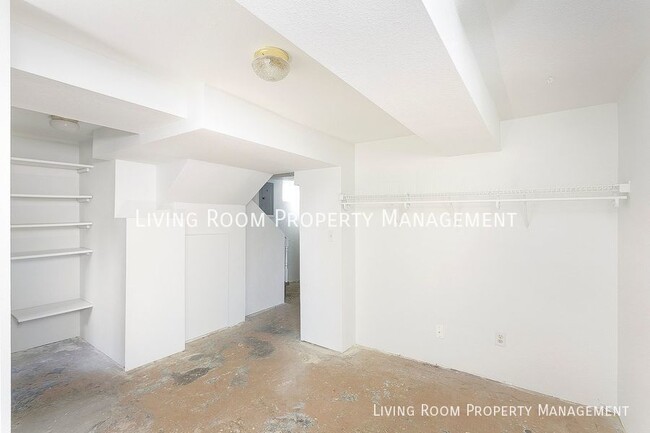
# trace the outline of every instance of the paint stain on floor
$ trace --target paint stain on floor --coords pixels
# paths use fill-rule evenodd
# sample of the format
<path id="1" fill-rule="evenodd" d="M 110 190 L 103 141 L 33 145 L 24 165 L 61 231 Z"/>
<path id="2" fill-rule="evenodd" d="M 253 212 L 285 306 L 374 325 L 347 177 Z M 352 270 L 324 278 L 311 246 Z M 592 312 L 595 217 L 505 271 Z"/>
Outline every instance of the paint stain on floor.
<path id="1" fill-rule="evenodd" d="M 299 306 L 295 295 L 288 303 L 249 318 L 242 325 L 219 332 L 187 344 L 186 351 L 126 373 L 91 346 L 79 339 L 73 339 L 13 354 L 12 392 L 13 432 L 18 433 L 88 433 L 173 433 L 295 433 L 299 432 L 400 433 L 622 433 L 622 427 L 616 417 L 545 417 L 535 414 L 519 417 L 471 417 L 461 412 L 460 416 L 422 416 L 419 410 L 421 403 L 433 406 L 498 405 L 566 405 L 562 401 L 465 374 L 362 348 L 339 354 L 299 341 Z M 378 405 L 385 407 L 415 405 L 414 416 L 377 416 Z"/>

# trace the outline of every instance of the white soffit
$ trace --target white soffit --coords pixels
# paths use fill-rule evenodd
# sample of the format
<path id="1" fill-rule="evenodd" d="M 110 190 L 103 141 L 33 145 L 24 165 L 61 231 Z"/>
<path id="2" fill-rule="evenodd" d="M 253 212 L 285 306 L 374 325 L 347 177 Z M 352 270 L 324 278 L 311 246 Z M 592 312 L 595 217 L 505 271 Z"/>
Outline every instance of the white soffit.
<path id="1" fill-rule="evenodd" d="M 457 0 L 461 17 L 486 80 L 504 118 L 516 118 L 618 101 L 621 90 L 650 52 L 650 0 Z"/>
<path id="2" fill-rule="evenodd" d="M 452 0 L 399 0 L 365 0 L 331 3 L 318 0 L 277 0 L 272 2 L 259 0 L 237 0 L 244 6 L 407 127 L 416 134 L 445 154 L 471 153 L 498 149 L 499 121 L 494 104 L 481 77 Z"/>
<path id="3" fill-rule="evenodd" d="M 160 125 L 178 120 L 176 116 L 111 97 L 105 95 L 22 71 L 13 69 L 11 79 L 12 106 L 21 109 L 56 115 L 114 129 L 136 133 L 143 132 Z"/>
<path id="4" fill-rule="evenodd" d="M 159 140 L 143 143 L 138 142 L 125 146 L 96 146 L 94 157 L 101 159 L 119 159 L 146 162 L 169 162 L 181 159 L 189 159 L 237 167 L 272 174 L 328 167 L 329 164 L 293 153 L 237 138 L 206 129 L 198 129 L 182 133 L 176 133 L 172 136 Z"/>
<path id="5" fill-rule="evenodd" d="M 153 71 L 188 82 L 202 82 L 260 106 L 302 125 L 349 142 L 356 142 L 410 135 L 412 132 L 289 41 L 233 0 L 194 0 L 190 1 L 126 0 L 97 1 L 77 0 L 12 0 L 12 21 L 33 27 L 52 36 L 95 52 L 107 58 L 130 64 L 137 64 L 144 70 Z M 291 57 L 291 74 L 281 82 L 271 83 L 260 80 L 254 73 L 250 65 L 254 51 L 264 45 L 275 45 L 287 50 Z"/>

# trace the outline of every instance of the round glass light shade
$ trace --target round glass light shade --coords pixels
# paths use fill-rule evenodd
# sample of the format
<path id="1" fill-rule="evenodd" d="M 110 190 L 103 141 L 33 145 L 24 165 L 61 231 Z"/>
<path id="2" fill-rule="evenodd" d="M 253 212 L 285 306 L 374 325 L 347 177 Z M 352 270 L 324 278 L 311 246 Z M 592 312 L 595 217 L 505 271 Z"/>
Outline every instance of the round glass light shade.
<path id="1" fill-rule="evenodd" d="M 290 70 L 289 59 L 288 54 L 284 51 L 278 48 L 270 47 L 266 47 L 256 51 L 252 63 L 252 67 L 255 73 L 262 79 L 266 81 L 277 81 L 281 80 L 287 76 Z"/>
<path id="2" fill-rule="evenodd" d="M 79 124 L 77 120 L 70 119 L 52 115 L 49 122 L 51 127 L 58 130 L 69 132 L 75 132 L 79 130 Z"/>

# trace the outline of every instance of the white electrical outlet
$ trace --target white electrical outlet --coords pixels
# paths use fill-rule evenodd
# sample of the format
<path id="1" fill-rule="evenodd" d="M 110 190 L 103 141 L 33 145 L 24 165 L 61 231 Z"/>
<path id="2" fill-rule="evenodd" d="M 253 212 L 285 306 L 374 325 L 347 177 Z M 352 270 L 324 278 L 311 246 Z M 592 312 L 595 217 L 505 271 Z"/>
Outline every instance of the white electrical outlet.
<path id="1" fill-rule="evenodd" d="M 502 347 L 505 347 L 506 345 L 506 334 L 501 332 L 496 332 L 495 335 L 495 345 Z"/>
<path id="2" fill-rule="evenodd" d="M 436 338 L 444 339 L 444 326 L 440 324 L 438 325 L 436 325 Z"/>

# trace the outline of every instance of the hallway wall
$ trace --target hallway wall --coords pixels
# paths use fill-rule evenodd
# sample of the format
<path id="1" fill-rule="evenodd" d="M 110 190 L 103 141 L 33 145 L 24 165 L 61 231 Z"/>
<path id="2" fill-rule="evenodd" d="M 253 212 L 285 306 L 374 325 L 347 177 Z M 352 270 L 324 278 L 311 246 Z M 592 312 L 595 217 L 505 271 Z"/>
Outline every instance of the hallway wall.
<path id="1" fill-rule="evenodd" d="M 274 208 L 276 211 L 280 209 L 288 214 L 298 215 L 300 211 L 299 202 L 299 187 L 296 186 L 292 178 L 270 179 L 274 185 Z M 300 243 L 299 228 L 294 225 L 288 224 L 287 220 L 284 219 L 278 222 L 279 229 L 283 232 L 287 239 L 288 245 L 288 269 L 287 282 L 296 282 L 300 280 Z"/>
<path id="2" fill-rule="evenodd" d="M 246 315 L 253 314 L 284 303 L 284 234 L 275 226 L 274 221 L 265 214 L 253 200 L 246 207 L 246 214 L 253 215 L 264 220 L 264 227 L 246 226 Z"/>

